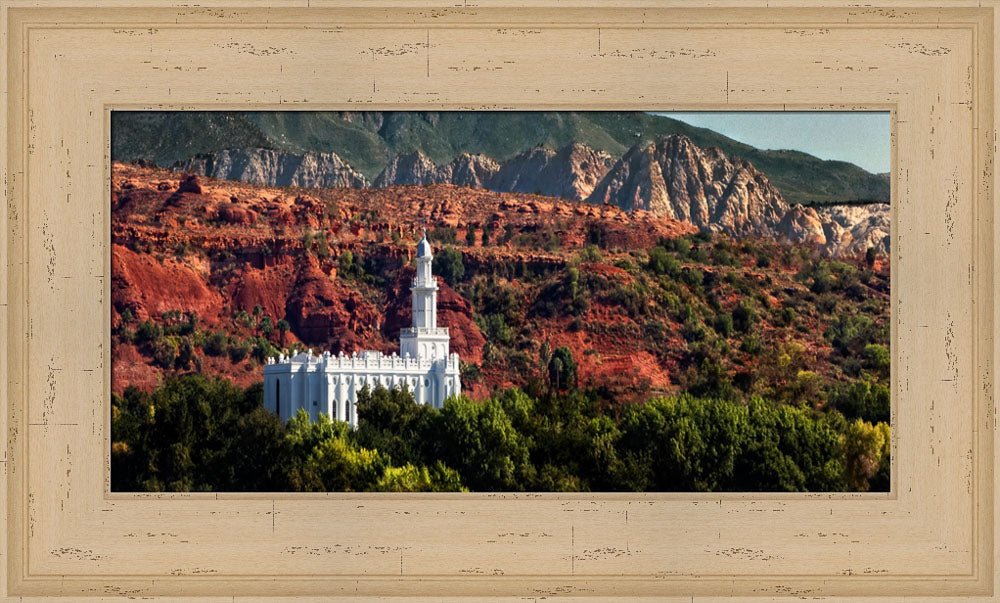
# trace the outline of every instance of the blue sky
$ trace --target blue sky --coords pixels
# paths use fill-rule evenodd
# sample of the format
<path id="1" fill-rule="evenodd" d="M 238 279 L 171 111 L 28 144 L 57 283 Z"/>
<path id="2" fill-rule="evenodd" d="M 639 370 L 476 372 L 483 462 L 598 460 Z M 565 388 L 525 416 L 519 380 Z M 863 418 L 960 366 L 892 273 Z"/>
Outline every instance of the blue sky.
<path id="1" fill-rule="evenodd" d="M 791 149 L 805 152 L 823 159 L 833 159 L 851 162 L 871 172 L 890 172 L 890 112 L 767 112 L 743 111 L 737 112 L 656 112 L 695 126 L 707 128 L 744 143 L 763 149 Z"/>

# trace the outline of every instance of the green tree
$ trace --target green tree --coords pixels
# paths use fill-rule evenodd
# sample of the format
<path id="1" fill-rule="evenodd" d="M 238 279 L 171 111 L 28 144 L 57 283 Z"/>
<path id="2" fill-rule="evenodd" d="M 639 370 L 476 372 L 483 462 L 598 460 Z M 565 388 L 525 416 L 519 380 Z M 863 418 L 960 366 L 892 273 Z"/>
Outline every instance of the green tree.
<path id="1" fill-rule="evenodd" d="M 448 466 L 456 468 L 469 488 L 475 491 L 513 491 L 524 490 L 531 477 L 530 442 L 518 432 L 499 401 L 492 399 L 480 404 L 462 396 L 445 400 L 437 432 L 439 436 L 440 458 Z"/>
<path id="2" fill-rule="evenodd" d="M 717 314 L 714 325 L 714 329 L 722 336 L 726 338 L 730 337 L 732 335 L 734 328 L 734 322 L 732 314 L 728 313 L 722 313 L 718 315 Z"/>
<path id="3" fill-rule="evenodd" d="M 877 378 L 883 381 L 888 381 L 891 361 L 891 356 L 887 346 L 879 344 L 869 344 L 864 347 L 863 356 L 866 367 L 870 369 Z"/>
<path id="4" fill-rule="evenodd" d="M 681 280 L 687 285 L 697 291 L 704 281 L 704 273 L 701 269 L 695 268 L 688 268 L 681 271 L 680 276 Z"/>
<path id="5" fill-rule="evenodd" d="M 352 274 L 355 269 L 355 264 L 353 255 L 350 251 L 345 249 L 340 254 L 338 258 L 338 263 L 339 273 L 345 277 Z"/>
<path id="6" fill-rule="evenodd" d="M 554 389 L 559 390 L 574 388 L 576 384 L 576 372 L 577 366 L 570 349 L 565 346 L 561 346 L 555 349 L 548 364 L 548 370 L 550 383 Z"/>
<path id="7" fill-rule="evenodd" d="M 314 480 L 306 482 L 306 491 L 313 484 L 319 483 L 321 491 L 370 491 L 375 488 L 388 466 L 387 460 L 376 451 L 352 446 L 346 439 L 336 437 L 323 440 L 311 451 L 304 464 L 302 472 Z"/>
<path id="8" fill-rule="evenodd" d="M 186 370 L 190 368 L 191 363 L 194 359 L 195 353 L 193 341 L 190 336 L 181 337 L 178 347 L 177 356 L 174 363 L 177 369 Z"/>
<path id="9" fill-rule="evenodd" d="M 873 247 L 868 247 L 866 251 L 865 258 L 865 262 L 869 269 L 873 267 L 877 256 L 876 251 Z"/>
<path id="10" fill-rule="evenodd" d="M 151 348 L 154 360 L 156 364 L 163 368 L 168 369 L 174 368 L 174 364 L 178 354 L 178 343 L 174 337 L 160 337 L 151 344 Z"/>
<path id="11" fill-rule="evenodd" d="M 747 300 L 743 300 L 732 310 L 733 325 L 736 330 L 742 333 L 748 333 L 757 321 L 757 315 L 751 303 Z"/>
<path id="12" fill-rule="evenodd" d="M 462 253 L 453 247 L 449 246 L 441 250 L 434 256 L 433 263 L 433 272 L 442 277 L 443 280 L 451 286 L 455 287 L 465 274 L 465 268 Z"/>
<path id="13" fill-rule="evenodd" d="M 889 455 L 889 426 L 885 423 L 874 424 L 857 419 L 849 424 L 844 439 L 846 463 L 846 481 L 849 489 L 857 491 L 867 491 L 869 487 L 869 480 L 877 474 L 883 462 Z"/>
<path id="14" fill-rule="evenodd" d="M 844 313 L 837 316 L 824 332 L 824 336 L 838 352 L 844 356 L 861 356 L 867 344 L 885 341 L 888 328 L 884 326 L 878 326 L 869 316 L 849 314 Z"/>
<path id="15" fill-rule="evenodd" d="M 813 418 L 811 409 L 800 409 L 785 405 L 775 405 L 754 397 L 747 407 L 748 425 L 743 438 L 743 452 L 739 457 L 734 472 L 733 490 L 776 491 L 841 491 L 845 489 L 843 451 L 840 432 L 831 420 Z"/>
<path id="16" fill-rule="evenodd" d="M 266 315 L 261 318 L 260 324 L 260 329 L 265 337 L 269 337 L 272 335 L 274 328 L 274 324 L 272 318 Z"/>
<path id="17" fill-rule="evenodd" d="M 681 264 L 678 259 L 668 254 L 666 250 L 659 246 L 656 246 L 650 249 L 647 265 L 648 269 L 653 273 L 659 275 L 667 275 L 674 278 L 679 277 L 681 270 Z"/>
<path id="18" fill-rule="evenodd" d="M 360 445 L 383 452 L 395 466 L 406 464 L 424 465 L 433 463 L 436 458 L 427 448 L 435 438 L 435 421 L 439 411 L 432 406 L 416 404 L 412 394 L 406 387 L 387 389 L 380 385 L 373 390 L 366 387 L 359 391 L 357 400 L 358 424 L 356 439 Z"/>
<path id="19" fill-rule="evenodd" d="M 143 343 L 155 341 L 164 335 L 163 327 L 149 320 L 139 323 L 135 333 L 134 340 L 136 344 L 143 344 Z"/>
<path id="20" fill-rule="evenodd" d="M 740 453 L 739 433 L 745 428 L 746 416 L 735 404 L 720 401 L 702 400 L 684 396 L 677 399 L 654 399 L 640 406 L 630 406 L 624 410 L 621 425 L 621 449 L 627 467 L 626 484 L 636 489 L 709 491 L 723 489 L 732 483 L 736 462 Z"/>
<path id="21" fill-rule="evenodd" d="M 580 282 L 580 274 L 578 269 L 570 266 L 567 270 L 563 286 L 567 298 L 566 309 L 569 314 L 574 316 L 578 316 L 586 312 L 589 307 L 589 299 L 586 289 Z"/>
<path id="22" fill-rule="evenodd" d="M 112 445 L 111 468 L 112 491 L 263 491 L 286 489 L 277 469 L 282 462 L 284 446 L 283 425 L 263 408 L 260 385 L 241 390 L 225 380 L 190 374 L 178 377 L 167 376 L 162 386 L 149 393 L 132 387 L 112 397 L 111 436 Z"/>
<path id="23" fill-rule="evenodd" d="M 241 362 L 249 356 L 253 350 L 253 346 L 249 341 L 237 339 L 230 342 L 228 349 L 228 354 L 232 362 L 237 363 Z"/>
<path id="24" fill-rule="evenodd" d="M 218 331 L 213 333 L 203 342 L 203 348 L 206 354 L 213 356 L 222 356 L 228 353 L 229 338 L 224 332 Z"/>
<path id="25" fill-rule="evenodd" d="M 460 476 L 457 471 L 449 468 L 439 461 L 430 467 L 407 464 L 401 467 L 394 467 L 388 468 L 373 489 L 377 491 L 388 492 L 468 492 L 467 488 L 462 485 Z"/>
<path id="26" fill-rule="evenodd" d="M 274 357 L 278 355 L 278 350 L 266 339 L 262 337 L 257 337 L 248 342 L 252 344 L 251 356 L 259 363 L 265 363 L 269 357 Z"/>
<path id="27" fill-rule="evenodd" d="M 284 319 L 282 319 L 277 322 L 276 327 L 279 332 L 280 336 L 280 345 L 283 346 L 285 345 L 285 337 L 287 332 L 290 331 L 290 325 L 288 321 Z"/>
<path id="28" fill-rule="evenodd" d="M 499 314 L 490 314 L 485 317 L 484 322 L 485 329 L 488 339 L 493 342 L 503 345 L 510 345 L 512 342 L 512 333 L 503 316 Z"/>
<path id="29" fill-rule="evenodd" d="M 889 424 L 845 417 L 835 409 L 822 412 L 754 397 L 746 401 L 687 395 L 616 406 L 610 412 L 593 390 L 502 390 L 480 403 L 459 396 L 446 399 L 443 409 L 417 404 L 406 389 L 361 390 L 358 401 L 359 425 L 357 430 L 320 412 L 314 421 L 304 409 L 284 424 L 262 404 L 263 390 L 259 383 L 242 390 L 223 380 L 193 374 L 166 377 L 162 386 L 148 393 L 132 387 L 112 397 L 111 435 L 112 487 L 114 491 L 458 491 L 468 488 L 477 491 L 800 491 L 887 490 L 890 476 Z M 575 365 L 567 347 L 553 351 L 547 367 L 558 374 L 553 381 L 570 381 L 564 368 Z M 706 342 L 695 352 L 704 362 L 714 360 Z M 791 371 L 807 372 L 790 360 Z"/>
<path id="30" fill-rule="evenodd" d="M 890 392 L 888 386 L 869 381 L 858 381 L 838 385 L 832 388 L 828 395 L 828 404 L 840 412 L 848 419 L 861 419 L 873 423 L 884 422 L 888 423 L 890 419 Z"/>
<path id="31" fill-rule="evenodd" d="M 583 261 L 590 262 L 600 262 L 603 258 L 597 246 L 589 243 L 581 252 L 580 256 Z"/>

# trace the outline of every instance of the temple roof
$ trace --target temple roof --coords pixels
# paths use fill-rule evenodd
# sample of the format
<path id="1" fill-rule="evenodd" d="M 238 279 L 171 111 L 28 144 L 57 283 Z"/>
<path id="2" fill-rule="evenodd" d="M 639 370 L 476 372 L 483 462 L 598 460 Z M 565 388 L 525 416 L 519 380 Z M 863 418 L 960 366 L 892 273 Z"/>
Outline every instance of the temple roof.
<path id="1" fill-rule="evenodd" d="M 432 257 L 431 247 L 429 243 L 426 238 L 426 233 L 418 244 L 417 253 L 417 257 Z"/>

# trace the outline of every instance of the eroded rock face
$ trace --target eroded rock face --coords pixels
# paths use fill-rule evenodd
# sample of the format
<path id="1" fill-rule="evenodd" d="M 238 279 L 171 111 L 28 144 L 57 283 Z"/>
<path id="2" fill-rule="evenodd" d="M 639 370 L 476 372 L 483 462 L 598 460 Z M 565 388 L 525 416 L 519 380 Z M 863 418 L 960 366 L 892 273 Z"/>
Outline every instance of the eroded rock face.
<path id="1" fill-rule="evenodd" d="M 717 148 L 701 149 L 684 135 L 662 137 L 649 145 L 635 145 L 615 164 L 590 195 L 587 201 L 597 204 L 610 203 L 628 211 L 639 209 L 691 223 L 704 230 L 723 232 L 736 236 L 767 234 L 788 210 L 788 205 L 767 178 L 743 159 L 730 160 Z"/>
<path id="2" fill-rule="evenodd" d="M 792 207 L 775 227 L 775 232 L 793 242 L 818 246 L 831 255 L 852 255 L 866 252 L 868 248 L 873 248 L 877 253 L 888 254 L 890 247 L 890 213 L 888 204 L 851 205 L 843 205 L 820 208 L 809 208 L 796 205 Z"/>
<path id="3" fill-rule="evenodd" d="M 112 303 L 118 311 L 128 307 L 137 320 L 146 320 L 152 317 L 160 317 L 164 312 L 177 310 L 183 313 L 193 313 L 201 317 L 218 315 L 222 302 L 220 294 L 208 286 L 202 276 L 190 267 L 168 259 L 161 263 L 149 254 L 136 252 L 121 244 L 112 244 L 111 257 L 112 287 Z"/>
<path id="4" fill-rule="evenodd" d="M 584 245 L 599 244 L 606 259 L 578 264 L 582 275 L 626 287 L 634 276 L 611 259 L 632 249 L 651 249 L 660 239 L 691 235 L 699 230 L 694 224 L 640 209 L 626 211 L 615 205 L 584 203 L 526 193 L 501 193 L 449 184 L 359 189 L 341 188 L 312 193 L 200 178 L 201 192 L 176 193 L 184 175 L 164 170 L 117 163 L 112 165 L 112 326 L 136 330 L 138 321 L 165 322 L 164 311 L 196 314 L 198 329 L 207 335 L 219 331 L 245 342 L 263 336 L 276 347 L 350 352 L 363 349 L 398 352 L 399 329 L 410 326 L 412 255 L 419 227 L 454 227 L 466 274 L 507 272 L 506 266 L 524 266 L 526 273 L 558 275 L 579 258 Z M 570 316 L 533 317 L 534 339 L 571 348 L 583 381 L 609 387 L 644 381 L 667 387 L 684 366 L 679 355 L 665 359 L 650 352 L 639 321 L 631 336 L 590 338 L 591 331 L 570 329 Z M 863 252 L 870 246 L 888 245 L 889 205 L 821 208 L 790 207 L 776 224 L 772 236 L 843 253 Z M 451 348 L 467 363 L 481 363 L 486 339 L 473 320 L 471 304 L 440 280 L 438 325 L 451 328 Z M 130 384 L 152 389 L 170 371 L 156 363 L 149 345 L 116 334 L 112 374 L 115 393 Z M 229 355 L 214 356 L 198 352 L 204 374 L 225 375 L 243 388 L 259 380 L 257 360 L 234 361 Z M 618 302 L 594 297 L 586 321 L 609 329 L 633 322 Z M 509 367 L 498 366 L 476 383 L 462 384 L 466 392 L 484 398 L 493 386 L 514 386 Z M 686 349 L 680 325 L 669 322 L 656 346 Z M 377 289 L 339 261 L 345 251 L 369 274 L 378 277 Z M 532 300 L 534 284 L 511 279 L 502 284 L 520 299 Z M 259 322 L 238 320 L 240 312 L 269 318 L 273 327 L 265 331 Z M 802 287 L 780 270 L 770 273 L 780 285 Z M 878 257 L 874 269 L 888 279 L 888 258 Z M 754 178 L 737 175 L 735 187 L 749 188 Z M 494 233 L 488 245 L 482 245 L 481 234 L 487 224 Z M 287 332 L 276 328 L 282 318 L 290 323 Z M 740 217 L 730 205 L 723 214 Z M 474 244 L 464 244 L 470 230 Z M 748 264 L 738 270 L 754 273 Z"/>
<path id="5" fill-rule="evenodd" d="M 823 220 L 819 216 L 815 209 L 796 205 L 788 210 L 780 221 L 775 227 L 776 232 L 795 243 L 823 246 L 827 245 L 827 235 Z"/>
<path id="6" fill-rule="evenodd" d="M 501 164 L 484 155 L 464 153 L 441 165 L 419 152 L 396 155 L 374 181 L 374 187 L 448 185 L 509 193 L 528 193 L 618 207 L 628 212 L 643 211 L 695 225 L 697 229 L 737 236 L 777 237 L 821 247 L 825 253 L 836 255 L 864 252 L 870 246 L 881 252 L 888 252 L 889 220 L 888 204 L 810 208 L 790 206 L 762 172 L 742 158 L 730 158 L 717 148 L 700 148 L 684 135 L 671 135 L 629 149 L 619 160 L 580 143 L 572 143 L 556 151 L 542 147 L 530 149 Z M 180 164 L 175 168 L 210 177 L 272 186 L 331 187 L 367 187 L 366 179 L 336 155 L 311 153 L 302 155 L 258 149 L 226 151 Z M 220 205 L 214 212 L 217 219 L 235 224 L 252 225 L 258 218 L 253 211 Z M 196 175 L 182 180 L 172 201 L 179 202 L 181 193 L 201 194 L 202 186 Z M 459 226 L 458 212 L 446 207 L 435 218 L 449 226 Z M 309 226 L 316 228 L 320 224 L 310 217 Z M 129 196 L 123 195 L 120 203 L 129 203 Z"/>
<path id="7" fill-rule="evenodd" d="M 398 155 L 392 159 L 374 181 L 374 186 L 378 188 L 395 185 L 423 185 L 437 182 L 438 172 L 438 166 L 429 158 L 419 152 Z"/>
<path id="8" fill-rule="evenodd" d="M 443 167 L 442 173 L 443 181 L 459 186 L 464 186 L 476 188 L 488 188 L 488 184 L 499 168 L 497 162 L 490 158 L 480 154 L 462 153 L 451 162 Z"/>
<path id="9" fill-rule="evenodd" d="M 500 192 L 515 192 L 534 193 L 579 201 L 586 199 L 615 162 L 607 152 L 595 150 L 583 144 L 574 142 L 556 151 L 541 146 L 524 152 L 504 163 L 486 188 Z"/>
<path id="10" fill-rule="evenodd" d="M 201 185 L 200 180 L 196 174 L 190 174 L 180 182 L 177 189 L 177 193 L 184 193 L 201 194 L 203 193 L 203 189 Z"/>
<path id="11" fill-rule="evenodd" d="M 889 252 L 889 204 L 845 205 L 816 208 L 789 205 L 763 173 L 741 158 L 729 158 L 717 148 L 701 149 L 683 135 L 665 136 L 652 143 L 633 147 L 616 163 L 587 198 L 593 204 L 611 204 L 628 211 L 643 210 L 693 224 L 702 230 L 723 233 L 734 237 L 757 236 L 784 238 L 796 243 L 814 245 L 832 255 L 863 253 L 871 246 L 881 253 Z"/>
<path id="12" fill-rule="evenodd" d="M 293 290 L 287 300 L 286 315 L 294 333 L 305 342 L 327 342 L 326 348 L 348 352 L 362 349 L 365 340 L 364 332 L 378 324 L 379 314 L 374 307 L 354 291 L 341 286 L 316 266 L 309 263 L 300 269 Z"/>
<path id="13" fill-rule="evenodd" d="M 882 253 L 889 251 L 889 213 L 887 204 L 835 206 L 820 208 L 791 207 L 764 174 L 743 158 L 730 158 L 717 148 L 700 148 L 684 135 L 671 135 L 631 148 L 618 160 L 577 142 L 556 151 L 542 147 L 527 150 L 501 165 L 485 155 L 463 153 L 448 163 L 438 164 L 418 151 L 394 157 L 373 183 L 378 188 L 406 185 L 447 185 L 509 193 L 532 193 L 571 200 L 586 200 L 592 205 L 616 207 L 631 213 L 641 211 L 691 224 L 699 229 L 737 237 L 750 236 L 776 237 L 817 246 L 831 255 L 860 253 L 871 247 Z M 309 153 L 301 155 L 258 149 L 224 151 L 209 157 L 196 158 L 175 167 L 195 174 L 181 180 L 170 202 L 182 203 L 184 194 L 200 194 L 204 187 L 196 174 L 254 184 L 360 188 L 368 185 L 363 176 L 334 154 Z M 291 207 L 266 207 L 269 217 L 283 223 L 302 222 L 315 229 L 321 226 L 320 214 L 295 204 Z M 256 223 L 262 209 L 242 208 L 222 203 L 211 207 L 212 218 L 228 223 L 249 226 Z M 441 206 L 431 217 L 448 226 L 460 226 L 460 208 Z M 134 202 L 130 194 L 123 194 L 116 201 L 125 207 Z M 122 190 L 135 191 L 134 183 L 122 183 Z M 543 211 L 521 205 L 516 211 Z"/>
<path id="14" fill-rule="evenodd" d="M 419 152 L 395 156 L 374 181 L 374 186 L 379 187 L 404 185 L 451 184 L 476 188 L 487 188 L 487 184 L 499 168 L 497 162 L 481 154 L 462 153 L 449 163 L 439 165 Z"/>
<path id="15" fill-rule="evenodd" d="M 222 180 L 232 180 L 253 184 L 269 186 L 296 186 L 308 188 L 333 187 L 364 187 L 368 185 L 367 179 L 334 153 L 324 153 L 308 152 L 302 155 L 266 149 L 233 149 L 194 158 L 174 165 L 174 169 Z"/>
<path id="16" fill-rule="evenodd" d="M 888 254 L 890 249 L 890 205 L 885 203 L 877 203 L 862 205 L 839 205 L 822 208 L 816 211 L 823 218 L 836 235 L 828 235 L 828 246 L 831 238 L 836 241 L 841 253 L 854 253 L 865 252 L 869 247 L 874 248 L 876 252 Z"/>
<path id="17" fill-rule="evenodd" d="M 420 152 L 399 155 L 393 158 L 374 182 L 374 186 L 449 184 L 485 189 L 500 192 L 515 192 L 532 193 L 579 201 L 586 198 L 613 163 L 611 156 L 579 143 L 572 143 L 557 151 L 543 147 L 528 150 L 501 164 L 484 155 L 463 153 L 447 164 L 436 164 Z"/>

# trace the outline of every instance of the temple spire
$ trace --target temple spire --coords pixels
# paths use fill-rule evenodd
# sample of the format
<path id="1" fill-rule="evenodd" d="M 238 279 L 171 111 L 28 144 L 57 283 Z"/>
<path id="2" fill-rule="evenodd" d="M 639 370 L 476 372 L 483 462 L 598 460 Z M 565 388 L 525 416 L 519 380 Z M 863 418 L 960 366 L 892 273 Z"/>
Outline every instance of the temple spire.
<path id="1" fill-rule="evenodd" d="M 424 230 L 422 238 L 418 244 L 417 252 L 418 266 L 418 270 L 420 265 L 419 260 L 422 258 L 433 258 L 431 247 L 426 237 L 426 231 Z"/>
<path id="2" fill-rule="evenodd" d="M 413 328 L 436 328 L 436 301 L 438 287 L 432 273 L 433 254 L 429 243 L 424 236 L 418 245 L 416 261 L 416 274 L 411 291 L 412 295 L 413 323 Z"/>

